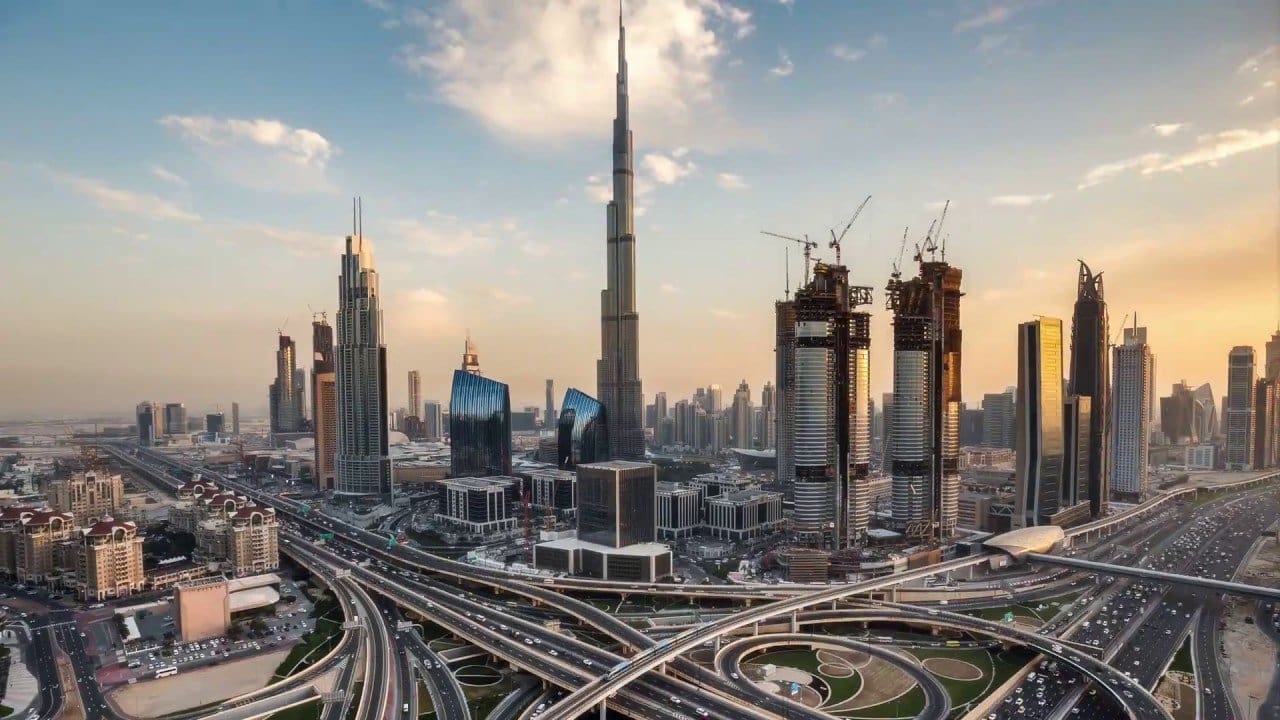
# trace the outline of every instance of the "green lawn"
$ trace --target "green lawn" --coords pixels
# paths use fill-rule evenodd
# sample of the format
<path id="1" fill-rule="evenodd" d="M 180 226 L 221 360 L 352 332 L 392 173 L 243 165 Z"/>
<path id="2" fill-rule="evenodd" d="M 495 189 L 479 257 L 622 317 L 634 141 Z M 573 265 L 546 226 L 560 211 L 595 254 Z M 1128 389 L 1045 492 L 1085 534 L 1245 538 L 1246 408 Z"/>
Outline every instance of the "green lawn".
<path id="1" fill-rule="evenodd" d="M 867 708 L 849 711 L 841 715 L 841 717 L 852 718 L 914 718 L 924 709 L 925 696 L 920 687 L 916 686 L 898 698 Z"/>
<path id="2" fill-rule="evenodd" d="M 794 650 L 775 650 L 751 657 L 750 662 L 754 664 L 771 664 L 794 668 L 808 672 L 825 682 L 829 689 L 829 697 L 825 702 L 838 702 L 853 696 L 861 686 L 861 677 L 857 674 L 848 678 L 837 678 L 818 673 L 819 662 L 815 651 L 808 649 L 796 649 Z"/>
<path id="3" fill-rule="evenodd" d="M 303 637 L 302 642 L 295 645 L 283 662 L 279 665 L 275 673 L 275 678 L 283 678 L 300 672 L 314 662 L 323 657 L 339 643 L 342 633 L 343 616 L 341 606 L 330 596 L 326 595 L 313 609 L 311 615 L 315 620 L 315 628 Z"/>
<path id="4" fill-rule="evenodd" d="M 269 716 L 268 720 L 318 720 L 321 714 L 322 706 L 320 702 L 316 700 L 275 713 Z"/>
<path id="5" fill-rule="evenodd" d="M 1022 617 L 1042 622 L 1046 622 L 1057 614 L 1062 608 L 1080 596 L 1081 592 L 1077 591 L 1058 596 L 1027 601 L 1007 606 L 966 610 L 961 611 L 965 614 L 981 618 L 990 621 L 1002 621 L 1005 614 L 1010 611 L 1017 617 Z"/>
<path id="6" fill-rule="evenodd" d="M 1169 669 L 1173 671 L 1180 671 L 1188 673 L 1192 673 L 1193 669 L 1191 657 L 1190 635 L 1184 642 L 1177 652 Z"/>

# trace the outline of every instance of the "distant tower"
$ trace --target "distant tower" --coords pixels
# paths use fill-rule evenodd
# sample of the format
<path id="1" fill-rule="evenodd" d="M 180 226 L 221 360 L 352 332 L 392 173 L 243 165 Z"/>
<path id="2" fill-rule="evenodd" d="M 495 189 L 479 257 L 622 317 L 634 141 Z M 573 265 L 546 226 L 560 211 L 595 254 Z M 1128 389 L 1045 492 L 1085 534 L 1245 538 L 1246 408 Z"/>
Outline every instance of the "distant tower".
<path id="1" fill-rule="evenodd" d="M 1106 514 L 1110 492 L 1110 411 L 1111 393 L 1108 349 L 1110 340 L 1102 274 L 1094 274 L 1082 260 L 1079 265 L 1077 296 L 1072 321 L 1068 393 L 1089 398 L 1089 451 L 1087 483 L 1081 489 L 1090 501 L 1090 515 L 1095 519 Z"/>
<path id="2" fill-rule="evenodd" d="M 409 370 L 408 375 L 408 412 L 409 416 L 417 417 L 422 412 L 421 383 L 419 370 Z"/>
<path id="3" fill-rule="evenodd" d="M 791 494 L 795 477 L 794 398 L 795 390 L 796 309 L 795 301 L 789 299 L 775 302 L 776 331 L 775 350 L 775 430 L 777 481 L 787 495 Z"/>
<path id="4" fill-rule="evenodd" d="M 477 375 L 482 375 L 478 358 L 478 352 L 468 330 L 466 336 L 460 369 L 468 374 Z"/>
<path id="5" fill-rule="evenodd" d="M 761 447 L 766 450 L 776 448 L 776 404 L 777 398 L 775 386 L 772 381 L 766 381 L 762 389 L 762 393 L 759 434 Z"/>
<path id="6" fill-rule="evenodd" d="M 553 379 L 546 379 L 545 398 L 545 409 L 543 426 L 545 431 L 555 432 L 557 425 L 557 416 L 555 412 L 554 397 L 554 383 Z"/>
<path id="7" fill-rule="evenodd" d="M 750 387 L 744 378 L 735 392 L 732 409 L 732 443 L 735 448 L 747 449 L 752 447 L 753 441 L 753 414 Z"/>
<path id="8" fill-rule="evenodd" d="M 1256 359 L 1254 348 L 1250 346 L 1236 346 L 1229 353 L 1227 401 L 1223 421 L 1226 439 L 1226 469 L 1231 470 L 1252 470 L 1254 436 Z"/>
<path id="9" fill-rule="evenodd" d="M 153 447 L 162 433 L 159 428 L 163 423 L 162 414 L 157 403 L 145 401 L 138 404 L 136 410 L 136 421 L 138 433 L 138 442 L 141 447 Z"/>
<path id="10" fill-rule="evenodd" d="M 339 280 L 339 301 L 337 317 L 337 343 L 335 355 L 337 408 L 337 450 L 335 462 L 335 492 L 345 495 L 378 495 L 389 503 L 393 498 L 393 490 L 387 421 L 388 412 L 386 348 L 382 341 L 382 320 L 378 279 L 370 244 L 363 239 L 358 211 L 353 234 L 346 238 Z"/>
<path id="11" fill-rule="evenodd" d="M 235 436 L 239 436 L 240 432 L 240 410 L 238 402 L 232 402 L 232 434 Z"/>
<path id="12" fill-rule="evenodd" d="M 606 411 L 611 457 L 617 459 L 644 460 L 643 395 L 638 370 L 639 344 L 636 281 L 633 187 L 633 148 L 629 117 L 625 32 L 620 19 L 616 87 L 616 115 L 613 126 L 613 196 L 607 207 L 607 283 L 601 295 L 602 351 L 597 367 L 598 397 Z"/>
<path id="13" fill-rule="evenodd" d="M 272 433 L 295 433 L 303 430 L 302 399 L 298 384 L 302 377 L 297 368 L 296 343 L 288 336 L 279 333 L 276 357 L 276 376 L 269 388 L 270 414 L 270 429 Z"/>
<path id="14" fill-rule="evenodd" d="M 1113 349 L 1113 406 L 1111 466 L 1111 488 L 1114 495 L 1133 501 L 1146 489 L 1150 427 L 1154 412 L 1154 384 L 1155 360 L 1147 341 L 1147 327 L 1125 328 L 1123 345 Z"/>
<path id="15" fill-rule="evenodd" d="M 1019 325 L 1018 358 L 1018 383 L 1016 409 L 1016 466 L 1014 527 L 1027 527 L 1045 524 L 1063 508 L 1064 455 L 1066 442 L 1064 436 L 1064 401 L 1062 391 L 1062 320 L 1055 318 L 1044 317 Z"/>
<path id="16" fill-rule="evenodd" d="M 318 490 L 333 490 L 335 485 L 335 459 L 337 447 L 337 407 L 333 328 L 322 313 L 319 319 L 313 318 L 312 416 L 314 427 L 314 475 Z"/>

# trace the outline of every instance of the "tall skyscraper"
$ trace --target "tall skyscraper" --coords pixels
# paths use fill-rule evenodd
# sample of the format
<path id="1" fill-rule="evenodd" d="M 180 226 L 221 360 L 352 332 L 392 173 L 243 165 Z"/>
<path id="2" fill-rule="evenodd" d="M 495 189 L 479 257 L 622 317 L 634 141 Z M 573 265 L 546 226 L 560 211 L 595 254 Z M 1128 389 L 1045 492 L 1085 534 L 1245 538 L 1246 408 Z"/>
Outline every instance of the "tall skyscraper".
<path id="1" fill-rule="evenodd" d="M 1124 330 L 1124 344 L 1113 349 L 1112 443 L 1111 466 L 1111 488 L 1114 496 L 1134 501 L 1146 489 L 1150 427 L 1154 411 L 1154 384 L 1155 360 L 1147 341 L 1147 328 L 1135 326 Z"/>
<path id="2" fill-rule="evenodd" d="M 450 423 L 451 477 L 494 475 L 512 475 L 510 392 L 506 384 L 460 369 L 454 371 L 450 407 Z"/>
<path id="3" fill-rule="evenodd" d="M 655 430 L 660 424 L 662 419 L 667 418 L 669 413 L 667 392 L 662 391 L 655 394 L 654 401 L 655 425 Z"/>
<path id="4" fill-rule="evenodd" d="M 240 415 L 238 402 L 232 402 L 232 434 L 235 436 L 239 436 L 240 432 Z"/>
<path id="5" fill-rule="evenodd" d="M 1280 381 L 1261 378 L 1255 382 L 1253 428 L 1254 428 L 1252 469 L 1259 470 L 1275 466 L 1277 461 L 1277 446 L 1280 441 L 1280 429 L 1277 425 L 1277 410 L 1280 405 Z"/>
<path id="6" fill-rule="evenodd" d="M 732 409 L 732 446 L 736 448 L 751 448 L 753 444 L 753 409 L 750 388 L 744 378 L 735 392 Z"/>
<path id="7" fill-rule="evenodd" d="M 706 388 L 706 409 L 708 413 L 716 413 L 724 411 L 723 391 L 721 385 L 713 383 Z"/>
<path id="8" fill-rule="evenodd" d="M 796 312 L 795 301 L 789 299 L 775 302 L 776 329 L 775 352 L 775 380 L 776 384 L 775 409 L 775 440 L 776 446 L 777 480 L 787 494 L 791 493 L 795 477 L 794 450 L 794 419 Z"/>
<path id="9" fill-rule="evenodd" d="M 546 381 L 545 397 L 544 430 L 552 433 L 557 432 L 557 427 L 558 417 L 555 412 L 554 397 L 554 380 L 549 378 Z"/>
<path id="10" fill-rule="evenodd" d="M 185 405 L 181 403 L 167 403 L 164 407 L 164 418 L 165 434 L 170 435 L 181 435 L 187 433 L 187 415 Z"/>
<path id="11" fill-rule="evenodd" d="M 1230 351 L 1228 361 L 1228 391 L 1224 422 L 1226 439 L 1225 452 L 1227 470 L 1252 470 L 1254 433 L 1256 364 L 1254 347 L 1248 346 L 1236 346 Z"/>
<path id="12" fill-rule="evenodd" d="M 1047 524 L 1062 509 L 1064 457 L 1066 443 L 1064 435 L 1064 401 L 1062 391 L 1062 321 L 1056 318 L 1043 317 L 1019 325 L 1018 378 L 1016 410 L 1016 465 L 1014 526 L 1025 527 Z"/>
<path id="13" fill-rule="evenodd" d="M 1091 397 L 1070 394 L 1065 400 L 1063 416 L 1064 438 L 1064 460 L 1062 501 L 1064 509 L 1071 509 L 1078 506 L 1082 511 L 1080 520 L 1091 514 L 1090 498 L 1088 494 L 1090 452 Z"/>
<path id="14" fill-rule="evenodd" d="M 335 486 L 335 459 L 337 447 L 337 408 L 333 329 L 322 314 L 319 320 L 313 319 L 312 415 L 314 427 L 314 475 L 318 490 L 332 490 Z"/>
<path id="15" fill-rule="evenodd" d="M 421 394 L 421 383 L 419 370 L 410 370 L 408 373 L 408 416 L 415 417 L 421 412 L 422 403 Z"/>
<path id="16" fill-rule="evenodd" d="M 1015 442 L 1015 392 L 1007 391 L 1003 393 L 985 393 L 982 401 L 983 421 L 982 445 L 986 447 L 1013 449 Z"/>
<path id="17" fill-rule="evenodd" d="M 225 420 L 222 412 L 206 414 L 205 427 L 205 432 L 212 436 L 225 433 Z"/>
<path id="18" fill-rule="evenodd" d="M 1265 353 L 1264 351 L 1265 365 L 1264 376 L 1266 379 L 1273 380 L 1280 378 L 1280 330 L 1277 330 L 1265 344 Z"/>
<path id="19" fill-rule="evenodd" d="M 371 247 L 363 238 L 358 218 L 352 235 L 346 238 L 339 279 L 339 298 L 335 358 L 337 409 L 335 471 L 335 492 L 346 495 L 378 495 L 388 502 L 393 498 L 393 492 L 387 421 L 388 401 L 386 349 L 382 339 L 383 328 L 378 279 Z"/>
<path id="20" fill-rule="evenodd" d="M 618 68 L 616 79 L 616 115 L 613 126 L 613 196 L 607 207 L 607 283 L 601 295 L 602 354 L 597 366 L 598 398 L 606 410 L 611 457 L 617 459 L 644 460 L 643 395 L 638 370 L 639 342 L 636 300 L 636 279 L 633 189 L 633 147 L 629 119 L 627 72 L 625 53 L 625 30 L 619 17 Z"/>
<path id="21" fill-rule="evenodd" d="M 432 442 L 439 441 L 444 435 L 444 430 L 442 406 L 440 402 L 435 400 L 429 400 L 424 403 L 422 421 L 423 419 L 423 439 Z"/>
<path id="22" fill-rule="evenodd" d="M 136 420 L 139 445 L 143 447 L 151 447 L 155 445 L 158 439 L 163 433 L 161 429 L 163 425 L 163 413 L 158 403 L 150 401 L 143 401 L 136 407 Z"/>
<path id="23" fill-rule="evenodd" d="M 581 463 L 603 462 L 608 451 L 607 424 L 607 412 L 597 400 L 574 388 L 569 388 L 563 400 L 560 416 L 556 424 L 557 432 L 558 464 L 561 469 L 571 470 Z"/>
<path id="24" fill-rule="evenodd" d="M 270 429 L 272 433 L 295 433 L 303 430 L 302 397 L 299 386 L 303 376 L 298 372 L 295 342 L 288 336 L 279 333 L 276 357 L 276 376 L 269 388 Z"/>
<path id="25" fill-rule="evenodd" d="M 760 432 L 761 447 L 766 450 L 776 448 L 776 403 L 777 399 L 775 385 L 770 381 L 766 381 L 762 389 L 759 434 Z"/>
<path id="26" fill-rule="evenodd" d="M 959 491 L 959 408 L 961 396 L 961 337 L 959 305 L 962 271 L 934 258 L 931 250 L 927 261 L 918 253 L 919 277 L 903 281 L 896 273 L 887 287 L 888 305 L 894 312 L 894 399 L 891 426 L 893 449 L 892 513 L 894 525 L 915 538 L 949 538 L 954 532 L 958 513 Z"/>
<path id="27" fill-rule="evenodd" d="M 1159 406 L 1161 430 L 1170 444 L 1191 444 L 1212 442 L 1217 432 L 1217 418 L 1216 405 L 1211 388 L 1207 383 L 1193 390 L 1185 381 L 1173 384 L 1170 396 L 1160 398 Z"/>
<path id="28" fill-rule="evenodd" d="M 1110 339 L 1102 273 L 1095 273 L 1081 260 L 1078 273 L 1077 298 L 1073 311 L 1068 393 L 1089 398 L 1089 456 L 1087 487 L 1083 488 L 1089 499 L 1091 516 L 1097 518 L 1105 514 L 1109 503 L 1111 417 L 1109 412 L 1111 396 L 1108 350 Z"/>
<path id="29" fill-rule="evenodd" d="M 467 331 L 461 363 L 461 370 L 469 374 L 476 375 L 482 375 L 479 362 L 477 349 L 471 338 L 469 331 Z"/>

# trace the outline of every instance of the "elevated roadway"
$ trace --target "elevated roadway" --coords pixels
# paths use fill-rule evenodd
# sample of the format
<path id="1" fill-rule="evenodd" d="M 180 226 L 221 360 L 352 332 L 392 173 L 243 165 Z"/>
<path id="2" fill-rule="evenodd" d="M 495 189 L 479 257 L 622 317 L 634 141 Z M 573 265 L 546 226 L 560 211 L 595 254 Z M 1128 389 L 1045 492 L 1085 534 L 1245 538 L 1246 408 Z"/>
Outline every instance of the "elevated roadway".
<path id="1" fill-rule="evenodd" d="M 1024 556 L 1027 561 L 1063 566 L 1101 574 L 1116 575 L 1151 580 L 1200 588 L 1215 592 L 1237 594 L 1270 601 L 1280 600 L 1280 588 L 1270 588 L 1229 581 L 1165 572 L 1137 566 L 1127 566 L 1104 563 L 1078 558 L 1039 553 L 1028 553 Z"/>

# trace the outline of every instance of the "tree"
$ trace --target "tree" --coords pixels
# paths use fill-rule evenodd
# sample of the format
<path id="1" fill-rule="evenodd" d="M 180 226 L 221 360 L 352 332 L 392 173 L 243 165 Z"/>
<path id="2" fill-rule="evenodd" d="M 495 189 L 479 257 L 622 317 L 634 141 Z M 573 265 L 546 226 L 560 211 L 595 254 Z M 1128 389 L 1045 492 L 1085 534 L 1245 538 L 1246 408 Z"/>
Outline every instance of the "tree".
<path id="1" fill-rule="evenodd" d="M 226 634 L 228 638 L 234 641 L 240 640 L 244 634 L 244 629 L 242 625 L 238 623 L 233 623 L 228 629 Z"/>
<path id="2" fill-rule="evenodd" d="M 249 624 L 250 631 L 257 636 L 265 635 L 267 631 L 266 623 L 259 617 L 254 617 Z"/>

